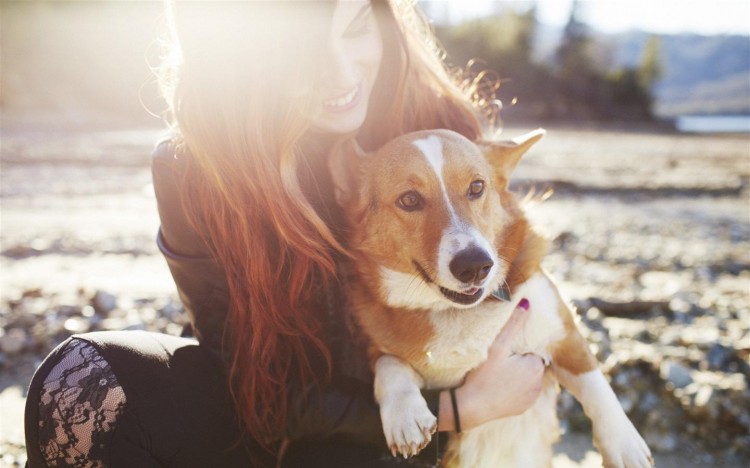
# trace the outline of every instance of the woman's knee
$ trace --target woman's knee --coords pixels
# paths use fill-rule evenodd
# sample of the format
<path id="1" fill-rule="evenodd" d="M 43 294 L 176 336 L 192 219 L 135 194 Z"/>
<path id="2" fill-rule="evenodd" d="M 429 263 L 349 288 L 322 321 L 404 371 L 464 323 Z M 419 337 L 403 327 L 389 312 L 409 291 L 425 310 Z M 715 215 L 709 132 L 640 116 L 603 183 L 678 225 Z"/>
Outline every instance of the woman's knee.
<path id="1" fill-rule="evenodd" d="M 27 399 L 26 435 L 30 462 L 40 459 L 48 466 L 80 465 L 99 466 L 106 464 L 107 445 L 127 405 L 127 397 L 111 367 L 95 346 L 83 339 L 73 337 L 62 344 L 48 356 L 35 375 Z"/>
<path id="2" fill-rule="evenodd" d="M 26 429 L 29 466 L 64 465 L 95 465 L 96 459 L 107 465 L 107 456 L 121 464 L 127 459 L 127 466 L 207 466 L 217 463 L 222 466 L 247 466 L 246 454 L 241 444 L 242 434 L 232 403 L 222 365 L 213 353 L 198 345 L 195 340 L 145 332 L 97 332 L 72 338 L 56 349 L 42 364 L 32 380 L 27 400 Z"/>

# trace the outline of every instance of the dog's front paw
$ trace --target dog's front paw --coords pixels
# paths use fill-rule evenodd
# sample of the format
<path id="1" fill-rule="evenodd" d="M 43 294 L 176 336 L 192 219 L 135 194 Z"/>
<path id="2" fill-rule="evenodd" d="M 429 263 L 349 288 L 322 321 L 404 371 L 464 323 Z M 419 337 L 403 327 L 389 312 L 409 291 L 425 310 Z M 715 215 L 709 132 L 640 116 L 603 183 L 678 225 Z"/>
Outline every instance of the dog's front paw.
<path id="1" fill-rule="evenodd" d="M 619 424 L 608 427 L 604 430 L 594 428 L 594 442 L 602 455 L 604 468 L 649 468 L 655 465 L 649 447 L 626 416 L 623 421 Z"/>
<path id="2" fill-rule="evenodd" d="M 437 430 L 437 418 L 431 413 L 422 397 L 418 393 L 417 397 L 395 398 L 380 405 L 380 412 L 385 436 L 391 452 L 395 457 L 399 453 L 406 458 L 417 454 L 430 442 L 432 435 Z"/>

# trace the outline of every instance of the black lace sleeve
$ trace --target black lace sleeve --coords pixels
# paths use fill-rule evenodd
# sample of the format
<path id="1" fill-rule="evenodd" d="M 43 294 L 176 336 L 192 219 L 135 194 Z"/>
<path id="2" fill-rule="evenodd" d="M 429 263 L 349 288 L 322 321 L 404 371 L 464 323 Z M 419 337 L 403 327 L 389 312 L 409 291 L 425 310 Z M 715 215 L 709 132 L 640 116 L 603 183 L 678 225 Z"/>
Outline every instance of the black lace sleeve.
<path id="1" fill-rule="evenodd" d="M 47 376 L 43 384 L 39 402 L 39 447 L 47 466 L 102 467 L 109 465 L 107 449 L 118 419 L 126 409 L 127 401 L 123 390 L 109 365 L 93 346 L 83 340 L 71 339 L 61 351 L 54 366 Z"/>

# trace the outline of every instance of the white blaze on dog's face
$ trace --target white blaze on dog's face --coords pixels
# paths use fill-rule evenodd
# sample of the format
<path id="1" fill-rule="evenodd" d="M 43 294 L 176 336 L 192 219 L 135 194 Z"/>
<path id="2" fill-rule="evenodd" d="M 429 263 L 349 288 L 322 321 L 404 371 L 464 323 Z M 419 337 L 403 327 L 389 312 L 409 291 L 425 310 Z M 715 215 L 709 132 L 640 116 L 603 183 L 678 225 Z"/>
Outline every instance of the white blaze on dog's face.
<path id="1" fill-rule="evenodd" d="M 418 149 L 420 154 L 412 157 L 422 163 L 422 159 L 429 163 L 424 175 L 432 179 L 431 190 L 424 194 L 416 192 L 408 197 L 418 197 L 421 201 L 420 209 L 429 220 L 437 210 L 440 214 L 440 223 L 432 223 L 432 230 L 438 235 L 434 240 L 438 245 L 430 247 L 421 260 L 414 259 L 414 266 L 424 281 L 428 284 L 439 302 L 431 305 L 430 294 L 423 297 L 428 306 L 442 305 L 456 307 L 470 307 L 481 301 L 496 287 L 494 281 L 504 269 L 493 246 L 495 236 L 504 223 L 504 217 L 493 186 L 493 172 L 478 147 L 457 134 L 446 132 L 433 132 L 423 137 L 414 137 L 410 143 Z M 400 273 L 383 269 L 383 287 L 390 303 L 397 302 L 402 297 L 398 281 Z"/>
<path id="2" fill-rule="evenodd" d="M 479 303 L 502 284 L 508 269 L 508 263 L 498 255 L 497 245 L 501 245 L 506 230 L 513 222 L 512 216 L 504 208 L 499 195 L 497 167 L 490 166 L 480 147 L 457 133 L 439 130 L 412 133 L 392 141 L 372 155 L 348 155 L 338 165 L 350 165 L 349 171 L 333 169 L 337 189 L 353 230 L 349 245 L 360 257 L 357 262 L 358 273 L 378 288 L 382 299 L 391 306 L 415 309 L 439 309 L 451 307 L 471 307 Z M 350 170 L 353 163 L 358 170 Z"/>

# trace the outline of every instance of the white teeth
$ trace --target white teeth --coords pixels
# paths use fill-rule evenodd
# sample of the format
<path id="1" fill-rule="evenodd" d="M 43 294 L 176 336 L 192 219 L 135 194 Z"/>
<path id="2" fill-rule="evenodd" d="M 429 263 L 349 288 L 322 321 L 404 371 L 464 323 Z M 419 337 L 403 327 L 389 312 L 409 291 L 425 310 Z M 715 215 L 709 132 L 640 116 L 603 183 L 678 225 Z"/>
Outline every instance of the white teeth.
<path id="1" fill-rule="evenodd" d="M 352 91 L 345 95 L 336 99 L 324 100 L 323 104 L 328 107 L 342 107 L 352 102 L 358 93 L 359 87 L 355 87 Z"/>

